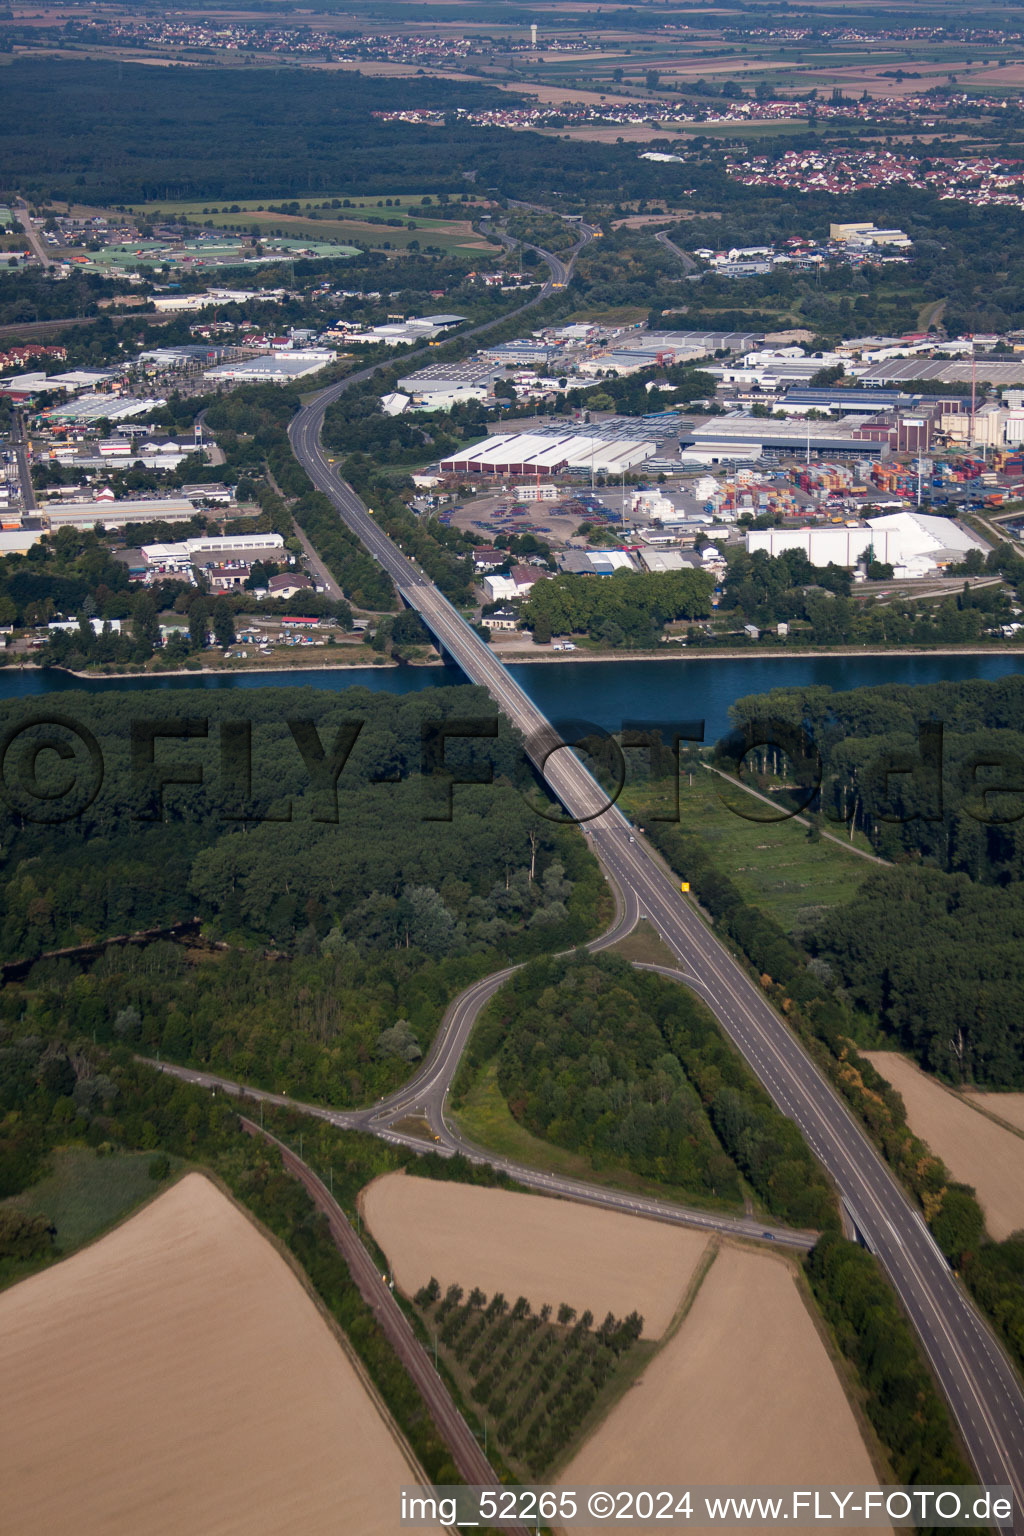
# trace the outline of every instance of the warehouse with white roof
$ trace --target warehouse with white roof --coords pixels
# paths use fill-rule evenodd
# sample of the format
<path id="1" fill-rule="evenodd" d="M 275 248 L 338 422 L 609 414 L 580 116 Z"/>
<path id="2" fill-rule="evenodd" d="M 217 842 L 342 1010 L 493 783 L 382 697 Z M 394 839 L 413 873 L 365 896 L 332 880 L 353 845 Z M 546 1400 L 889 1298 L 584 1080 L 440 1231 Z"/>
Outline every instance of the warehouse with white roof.
<path id="1" fill-rule="evenodd" d="M 864 522 L 840 527 L 810 527 L 799 529 L 769 529 L 749 531 L 746 536 L 747 552 L 762 550 L 774 557 L 794 548 L 805 554 L 813 565 L 823 567 L 830 563 L 851 568 L 860 562 L 867 548 L 872 548 L 876 561 L 892 565 L 897 576 L 909 577 L 931 573 L 946 565 L 960 563 L 972 548 L 987 554 L 989 548 L 981 539 L 951 519 L 908 510 L 868 519 Z"/>
<path id="2" fill-rule="evenodd" d="M 266 355 L 262 355 L 221 365 L 207 371 L 207 379 L 243 382 L 264 382 L 285 384 L 314 374 L 335 360 L 336 353 L 323 349 L 292 350 Z"/>
<path id="3" fill-rule="evenodd" d="M 574 469 L 611 474 L 619 474 L 652 457 L 656 450 L 655 442 L 642 439 L 612 439 L 579 433 L 556 435 L 536 433 L 518 433 L 491 437 L 484 442 L 442 460 L 440 466 L 442 473 L 489 476 L 544 477 Z"/>

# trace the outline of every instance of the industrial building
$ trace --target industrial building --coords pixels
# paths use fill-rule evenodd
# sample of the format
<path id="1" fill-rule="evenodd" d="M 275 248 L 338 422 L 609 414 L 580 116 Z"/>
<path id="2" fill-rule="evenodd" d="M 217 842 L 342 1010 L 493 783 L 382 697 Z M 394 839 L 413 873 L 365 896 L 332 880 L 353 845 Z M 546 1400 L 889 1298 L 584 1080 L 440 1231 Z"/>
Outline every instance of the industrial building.
<path id="1" fill-rule="evenodd" d="M 943 384 L 971 384 L 973 380 L 999 386 L 1024 387 L 1024 355 L 1014 359 L 993 359 L 979 353 L 976 360 L 949 361 L 935 358 L 901 358 L 874 363 L 858 377 L 861 384 L 913 384 L 920 381 L 928 381 Z"/>
<path id="2" fill-rule="evenodd" d="M 785 397 L 771 401 L 772 413 L 780 412 L 789 415 L 803 415 L 813 410 L 821 412 L 840 412 L 846 415 L 861 414 L 874 415 L 882 411 L 910 410 L 918 398 L 898 390 L 891 390 L 878 387 L 856 388 L 841 383 L 828 387 L 797 387 L 786 390 Z"/>
<path id="3" fill-rule="evenodd" d="M 46 421 L 80 425 L 90 425 L 102 420 L 117 421 L 149 413 L 167 403 L 164 399 L 140 399 L 128 396 L 87 393 L 63 405 L 50 408 L 45 414 Z M 48 381 L 48 387 L 53 387 L 52 381 Z"/>
<path id="4" fill-rule="evenodd" d="M 837 243 L 858 246 L 890 246 L 896 249 L 908 249 L 913 243 L 904 231 L 896 228 L 879 229 L 871 222 L 830 223 L 830 239 Z"/>
<path id="5" fill-rule="evenodd" d="M 915 511 L 902 511 L 836 527 L 814 527 L 749 531 L 746 536 L 746 548 L 749 553 L 762 550 L 774 557 L 794 548 L 803 553 L 813 565 L 823 567 L 831 563 L 851 569 L 859 563 L 870 546 L 877 561 L 893 565 L 896 576 L 911 577 L 934 573 L 945 565 L 960 563 L 972 548 L 987 554 L 988 545 L 951 519 L 926 515 Z"/>
<path id="6" fill-rule="evenodd" d="M 239 382 L 276 383 L 286 384 L 316 373 L 335 360 L 334 351 L 309 349 L 285 351 L 232 362 L 210 369 L 206 375 L 208 379 Z"/>
<path id="7" fill-rule="evenodd" d="M 713 355 L 716 351 L 743 353 L 764 344 L 764 334 L 732 331 L 659 331 L 643 330 L 631 335 L 617 337 L 615 345 L 625 351 L 652 351 L 666 357 L 672 353 L 703 355 Z"/>
<path id="8" fill-rule="evenodd" d="M 710 364 L 704 370 L 723 384 L 773 390 L 786 385 L 807 385 L 821 369 L 840 365 L 844 360 L 836 353 L 822 353 L 807 356 L 799 346 L 747 352 L 734 361 Z"/>
<path id="9" fill-rule="evenodd" d="M 431 340 L 462 323 L 464 316 L 439 314 L 420 318 L 392 321 L 360 331 L 350 331 L 346 336 L 346 341 L 358 344 L 382 344 L 393 346 L 416 344 Z"/>
<path id="10" fill-rule="evenodd" d="M 158 543 L 142 546 L 141 552 L 147 568 L 165 571 L 185 571 L 194 565 L 222 564 L 225 560 L 246 558 L 278 561 L 284 554 L 284 540 L 279 534 L 203 536 L 175 543 Z"/>
<path id="11" fill-rule="evenodd" d="M 681 551 L 674 549 L 661 550 L 649 548 L 645 548 L 641 551 L 640 558 L 647 571 L 653 574 L 666 574 L 682 570 L 692 563 L 685 560 Z"/>
<path id="12" fill-rule="evenodd" d="M 863 417 L 853 416 L 837 421 L 802 422 L 796 421 L 777 422 L 742 412 L 734 412 L 689 428 L 680 440 L 683 462 L 711 464 L 729 461 L 747 461 L 759 459 L 766 453 L 815 453 L 830 455 L 855 452 L 864 457 L 877 457 L 882 451 L 882 441 L 863 438 Z"/>
<path id="13" fill-rule="evenodd" d="M 139 500 L 129 499 L 48 504 L 42 513 L 49 522 L 52 530 L 65 526 L 87 529 L 100 525 L 104 527 L 117 527 L 133 522 L 156 521 L 164 522 L 187 521 L 195 515 L 197 509 L 193 501 L 180 497 Z"/>
<path id="14" fill-rule="evenodd" d="M 584 433 L 548 435 L 538 433 L 517 433 L 491 437 L 484 442 L 441 461 L 441 473 L 489 476 L 541 478 L 574 470 L 616 475 L 624 472 L 652 457 L 657 447 L 653 441 L 638 439 L 615 439 Z"/>

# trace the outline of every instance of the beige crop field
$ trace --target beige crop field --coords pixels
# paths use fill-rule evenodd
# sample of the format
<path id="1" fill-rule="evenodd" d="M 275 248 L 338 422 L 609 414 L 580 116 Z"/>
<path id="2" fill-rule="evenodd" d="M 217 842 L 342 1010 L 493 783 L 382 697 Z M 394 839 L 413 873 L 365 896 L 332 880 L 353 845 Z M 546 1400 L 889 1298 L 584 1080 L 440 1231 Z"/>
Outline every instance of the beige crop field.
<path id="1" fill-rule="evenodd" d="M 971 1091 L 965 1094 L 966 1102 L 996 1116 L 1024 1133 L 1024 1093 L 982 1092 Z"/>
<path id="2" fill-rule="evenodd" d="M 984 1210 L 989 1233 L 999 1240 L 1024 1226 L 1024 1138 L 999 1126 L 971 1106 L 970 1100 L 943 1087 L 906 1058 L 891 1052 L 866 1052 L 867 1058 L 904 1098 L 909 1126 L 945 1163 L 956 1180 L 973 1186 Z M 1003 1100 L 1004 1095 L 979 1095 L 978 1099 Z M 1008 1120 L 1006 1111 L 985 1104 Z"/>
<path id="3" fill-rule="evenodd" d="M 289 1265 L 236 1207 L 205 1178 L 192 1173 L 94 1246 L 0 1294 L 0 1464 L 4 1465 L 1 1527 L 12 1536 L 258 1536 L 302 1531 L 305 1536 L 335 1536 L 342 1529 L 366 1536 L 391 1536 L 397 1525 L 396 1499 L 381 1494 L 416 1479 L 412 1467 L 355 1368 Z"/>
<path id="4" fill-rule="evenodd" d="M 558 1478 L 562 1486 L 720 1485 L 869 1486 L 878 1480 L 857 1422 L 788 1262 L 774 1256 L 726 1246 L 720 1250 L 682 1326 Z M 586 1536 L 598 1536 L 599 1526 L 585 1528 Z"/>
<path id="5" fill-rule="evenodd" d="M 657 1339 L 666 1329 L 707 1244 L 706 1234 L 546 1197 L 426 1180 L 393 1172 L 377 1179 L 363 1191 L 360 1201 L 364 1219 L 393 1266 L 395 1281 L 410 1296 L 434 1276 L 444 1290 L 451 1283 L 481 1287 L 488 1295 L 501 1290 L 510 1301 L 523 1294 L 535 1307 L 566 1302 L 580 1312 L 588 1308 L 599 1320 L 610 1310 L 621 1318 L 636 1309 L 644 1317 L 644 1338 Z"/>

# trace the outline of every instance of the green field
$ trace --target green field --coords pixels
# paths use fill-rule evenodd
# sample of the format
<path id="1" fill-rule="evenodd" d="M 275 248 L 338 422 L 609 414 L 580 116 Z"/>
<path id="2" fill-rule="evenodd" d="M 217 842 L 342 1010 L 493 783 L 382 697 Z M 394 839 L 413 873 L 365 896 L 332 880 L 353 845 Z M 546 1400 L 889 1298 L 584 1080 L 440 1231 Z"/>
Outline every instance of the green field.
<path id="1" fill-rule="evenodd" d="M 584 1156 L 537 1137 L 515 1120 L 498 1085 L 496 1061 L 491 1061 L 481 1069 L 457 1111 L 447 1111 L 464 1136 L 487 1150 L 519 1161 L 529 1167 L 600 1185 L 657 1197 L 677 1198 L 689 1205 L 713 1210 L 736 1209 L 729 1202 L 712 1200 L 698 1192 L 648 1180 L 620 1166 L 603 1168 Z"/>
<path id="2" fill-rule="evenodd" d="M 44 1215 L 56 1228 L 54 1246 L 64 1254 L 96 1238 L 162 1187 L 149 1176 L 149 1166 L 154 1154 L 148 1152 L 101 1155 L 91 1148 L 70 1146 L 56 1150 L 51 1161 L 51 1173 L 7 1202 L 32 1215 Z"/>
<path id="3" fill-rule="evenodd" d="M 264 201 L 244 200 L 236 203 L 166 202 L 136 205 L 127 211 L 157 219 L 183 216 L 191 221 L 225 229 L 235 228 L 246 234 L 276 235 L 289 238 L 380 248 L 387 243 L 391 248 L 405 250 L 413 240 L 445 251 L 475 255 L 493 249 L 471 229 L 472 205 L 466 204 L 466 219 L 452 220 L 431 216 L 431 207 L 425 208 L 417 194 L 386 199 L 369 196 L 348 200 L 351 206 L 345 209 L 301 204 L 299 212 L 278 213 Z M 402 221 L 394 225 L 385 222 L 388 218 Z"/>
<path id="4" fill-rule="evenodd" d="M 734 881 L 746 899 L 772 917 L 788 934 L 799 937 L 825 910 L 849 901 L 877 866 L 840 843 L 824 838 L 812 842 L 806 827 L 794 820 L 768 822 L 744 819 L 747 812 L 753 817 L 770 817 L 777 812 L 705 769 L 680 775 L 680 830 L 702 837 L 720 870 Z M 667 808 L 665 799 L 655 790 L 626 790 L 620 802 L 632 819 L 642 826 L 646 814 Z"/>
<path id="5" fill-rule="evenodd" d="M 141 266 L 177 266 L 188 265 L 189 269 L 237 266 L 252 258 L 241 254 L 243 244 L 248 244 L 248 237 L 238 237 L 220 242 L 185 242 L 182 246 L 170 245 L 163 241 L 142 240 L 126 245 L 109 246 L 87 255 L 90 264 L 104 271 L 129 271 Z M 338 259 L 361 254 L 357 246 L 336 244 L 321 238 L 318 242 L 276 239 L 266 242 L 264 256 L 277 256 L 286 263 L 299 254 Z"/>
<path id="6" fill-rule="evenodd" d="M 331 198 L 315 203 L 303 202 L 298 198 L 232 200 L 228 202 L 207 199 L 186 201 L 162 200 L 129 206 L 127 211 L 134 214 L 163 215 L 183 215 L 191 219 L 209 215 L 266 212 L 298 202 L 300 210 L 309 213 L 314 209 L 326 216 L 355 217 L 360 212 L 386 214 L 397 211 L 409 215 L 429 212 L 430 205 L 423 205 L 422 196 L 430 196 L 432 205 L 437 199 L 429 194 L 394 194 L 387 198 L 370 193 L 362 197 L 350 197 L 345 200 L 345 208 L 340 211 L 330 207 Z M 470 217 L 476 206 L 488 206 L 481 201 L 472 199 L 462 205 Z M 88 212 L 102 211 L 94 209 L 81 205 Z"/>

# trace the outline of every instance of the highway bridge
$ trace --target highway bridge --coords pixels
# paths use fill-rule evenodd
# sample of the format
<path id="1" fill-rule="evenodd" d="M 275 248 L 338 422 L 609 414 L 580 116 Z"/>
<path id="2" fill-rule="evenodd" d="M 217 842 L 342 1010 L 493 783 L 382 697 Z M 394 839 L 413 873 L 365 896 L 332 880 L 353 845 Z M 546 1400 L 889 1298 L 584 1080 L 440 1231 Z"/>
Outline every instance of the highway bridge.
<path id="1" fill-rule="evenodd" d="M 469 680 L 487 689 L 498 708 L 521 732 L 532 760 L 561 804 L 582 823 L 607 877 L 619 888 L 626 909 L 645 915 L 679 963 L 671 974 L 704 1000 L 781 1110 L 794 1120 L 832 1178 L 848 1208 L 855 1210 L 863 1237 L 888 1274 L 922 1342 L 982 1482 L 1010 1486 L 1024 1509 L 1024 1389 L 1003 1349 L 949 1267 L 920 1214 L 861 1127 L 781 1017 L 679 889 L 653 851 L 617 808 L 606 808 L 606 795 L 572 752 L 562 748 L 550 723 L 471 627 L 381 529 L 354 491 L 336 474 L 320 445 L 324 412 L 347 386 L 346 380 L 323 391 L 294 418 L 289 432 L 294 452 L 319 490 L 329 497 L 345 523 L 389 573 L 405 603 L 418 612 L 439 643 Z M 448 1073 L 428 1081 L 421 1073 L 388 1111 L 422 1102 L 432 1123 L 443 1123 L 443 1097 L 469 1028 L 454 1034 Z M 551 283 L 568 281 L 572 265 L 550 258 Z M 616 1204 L 620 1195 L 594 1187 L 587 1194 L 595 1203 Z M 375 1128 L 387 1129 L 380 1114 Z"/>

